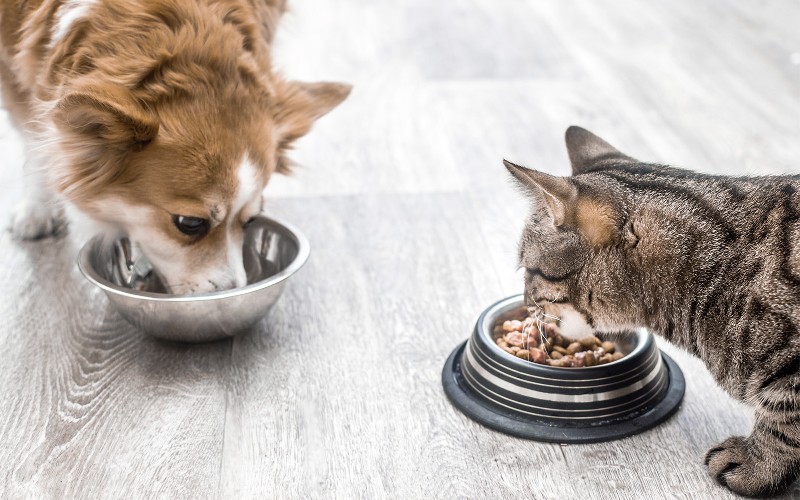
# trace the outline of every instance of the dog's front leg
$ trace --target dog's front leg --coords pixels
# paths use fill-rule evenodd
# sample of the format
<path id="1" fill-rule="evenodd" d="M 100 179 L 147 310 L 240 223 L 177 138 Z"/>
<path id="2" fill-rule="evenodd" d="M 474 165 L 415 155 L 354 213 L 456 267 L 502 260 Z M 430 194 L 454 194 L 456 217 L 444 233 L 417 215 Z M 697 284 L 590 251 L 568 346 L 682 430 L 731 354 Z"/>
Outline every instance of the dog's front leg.
<path id="1" fill-rule="evenodd" d="M 66 221 L 63 206 L 58 196 L 47 183 L 43 174 L 43 160 L 29 152 L 24 169 L 25 190 L 23 199 L 12 209 L 9 228 L 17 238 L 28 240 L 43 238 L 58 234 L 66 228 Z"/>

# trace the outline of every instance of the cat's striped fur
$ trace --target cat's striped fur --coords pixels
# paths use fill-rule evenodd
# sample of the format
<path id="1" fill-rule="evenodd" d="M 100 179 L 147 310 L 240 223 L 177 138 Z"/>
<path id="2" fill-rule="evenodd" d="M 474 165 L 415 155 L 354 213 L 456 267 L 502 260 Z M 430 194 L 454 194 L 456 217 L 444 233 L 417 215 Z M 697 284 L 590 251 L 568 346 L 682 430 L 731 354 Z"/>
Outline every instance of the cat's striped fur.
<path id="1" fill-rule="evenodd" d="M 708 451 L 705 460 L 711 475 L 734 491 L 752 496 L 780 492 L 800 474 L 800 239 L 800 176 L 738 177 L 704 175 L 671 167 L 642 163 L 620 153 L 603 140 L 576 126 L 567 130 L 567 144 L 573 169 L 572 177 L 557 177 L 505 163 L 535 202 L 521 241 L 521 263 L 526 269 L 526 300 L 562 314 L 574 308 L 590 325 L 601 331 L 619 331 L 642 325 L 703 359 L 716 380 L 728 393 L 756 408 L 753 432 L 749 437 L 732 437 Z"/>

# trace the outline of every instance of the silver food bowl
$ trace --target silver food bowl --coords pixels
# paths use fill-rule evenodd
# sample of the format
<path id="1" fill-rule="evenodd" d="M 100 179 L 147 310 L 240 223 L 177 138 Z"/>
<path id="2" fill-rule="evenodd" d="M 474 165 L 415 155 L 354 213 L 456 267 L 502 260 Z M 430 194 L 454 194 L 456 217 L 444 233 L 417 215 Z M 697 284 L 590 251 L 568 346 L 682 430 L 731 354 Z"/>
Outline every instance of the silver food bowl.
<path id="1" fill-rule="evenodd" d="M 651 333 L 643 329 L 615 340 L 616 348 L 626 355 L 622 359 L 607 364 L 580 368 L 563 368 L 537 364 L 519 358 L 500 349 L 493 338 L 493 330 L 498 321 L 521 317 L 525 311 L 522 295 L 517 295 L 497 302 L 481 314 L 470 338 L 453 351 L 445 365 L 442 379 L 445 392 L 453 404 L 470 418 L 498 431 L 524 438 L 542 441 L 566 443 L 581 443 L 605 441 L 622 438 L 648 429 L 664 421 L 676 411 L 684 395 L 685 383 L 681 370 L 669 357 L 658 349 Z"/>
<path id="2" fill-rule="evenodd" d="M 279 298 L 288 279 L 303 266 L 309 255 L 309 242 L 301 232 L 289 224 L 260 215 L 250 223 L 245 231 L 243 255 L 248 284 L 241 288 L 195 295 L 180 296 L 167 294 L 157 275 L 143 256 L 137 257 L 127 239 L 112 241 L 99 237 L 92 239 L 80 251 L 78 265 L 85 278 L 104 291 L 112 305 L 126 320 L 152 336 L 166 340 L 197 343 L 227 338 L 252 327 L 262 319 Z"/>

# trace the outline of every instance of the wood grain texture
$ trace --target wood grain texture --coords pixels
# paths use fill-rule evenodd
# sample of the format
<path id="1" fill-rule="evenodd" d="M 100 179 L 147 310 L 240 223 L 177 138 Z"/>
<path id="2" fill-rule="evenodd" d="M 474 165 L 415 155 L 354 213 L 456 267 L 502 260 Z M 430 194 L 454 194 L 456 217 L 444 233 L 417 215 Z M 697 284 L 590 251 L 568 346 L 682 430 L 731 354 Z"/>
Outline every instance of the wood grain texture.
<path id="1" fill-rule="evenodd" d="M 7 239 L 0 241 L 0 253 L 5 257 L 0 279 L 6 286 L 0 339 L 3 361 L 0 373 L 4 404 L 0 413 L 0 440 L 3 444 L 3 465 L 0 475 L 0 496 L 4 498 L 98 498 L 124 492 L 135 497 L 151 496 L 197 497 L 216 491 L 224 421 L 225 398 L 222 369 L 229 355 L 229 346 L 184 346 L 154 341 L 135 330 L 109 309 L 104 296 L 79 277 L 74 265 L 72 241 L 65 239 L 23 244 Z"/>
<path id="2" fill-rule="evenodd" d="M 0 232 L 0 498 L 525 498 L 733 498 L 705 475 L 703 452 L 732 434 L 748 434 L 753 413 L 721 392 L 699 360 L 661 343 L 686 374 L 687 392 L 679 413 L 657 429 L 617 442 L 571 447 L 522 441 L 484 429 L 449 405 L 440 386 L 440 369 L 452 349 L 467 337 L 480 311 L 497 299 L 523 288 L 516 266 L 516 241 L 527 208 L 500 164 L 501 157 L 555 173 L 569 173 L 562 135 L 569 124 L 583 125 L 636 157 L 728 174 L 800 172 L 800 57 L 800 3 L 775 0 L 752 2 L 521 1 L 395 2 L 296 0 L 278 33 L 276 56 L 282 71 L 291 78 L 341 80 L 356 84 L 352 96 L 299 143 L 294 158 L 303 165 L 293 176 L 276 178 L 268 188 L 268 210 L 302 227 L 313 244 L 311 257 L 264 323 L 236 340 L 193 347 L 155 341 L 134 330 L 110 309 L 104 296 L 84 283 L 74 265 L 74 237 L 23 244 Z M 22 144 L 0 115 L 0 215 L 20 197 Z M 797 484 L 783 497 L 800 498 Z"/>

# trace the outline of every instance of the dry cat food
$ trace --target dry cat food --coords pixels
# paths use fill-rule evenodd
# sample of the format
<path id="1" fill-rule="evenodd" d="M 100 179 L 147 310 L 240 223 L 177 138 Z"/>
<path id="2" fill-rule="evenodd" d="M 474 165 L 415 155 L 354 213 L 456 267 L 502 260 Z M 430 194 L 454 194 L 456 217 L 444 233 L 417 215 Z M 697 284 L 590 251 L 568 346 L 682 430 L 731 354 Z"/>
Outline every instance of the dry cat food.
<path id="1" fill-rule="evenodd" d="M 615 344 L 609 341 L 604 341 L 593 335 L 588 336 L 576 341 L 569 340 L 558 334 L 556 326 L 551 323 L 544 323 L 532 317 L 526 317 L 522 320 L 513 319 L 498 322 L 494 328 L 493 336 L 498 346 L 505 351 L 522 359 L 545 365 L 557 367 L 588 367 L 605 364 L 623 358 L 624 354 L 616 350 Z"/>

